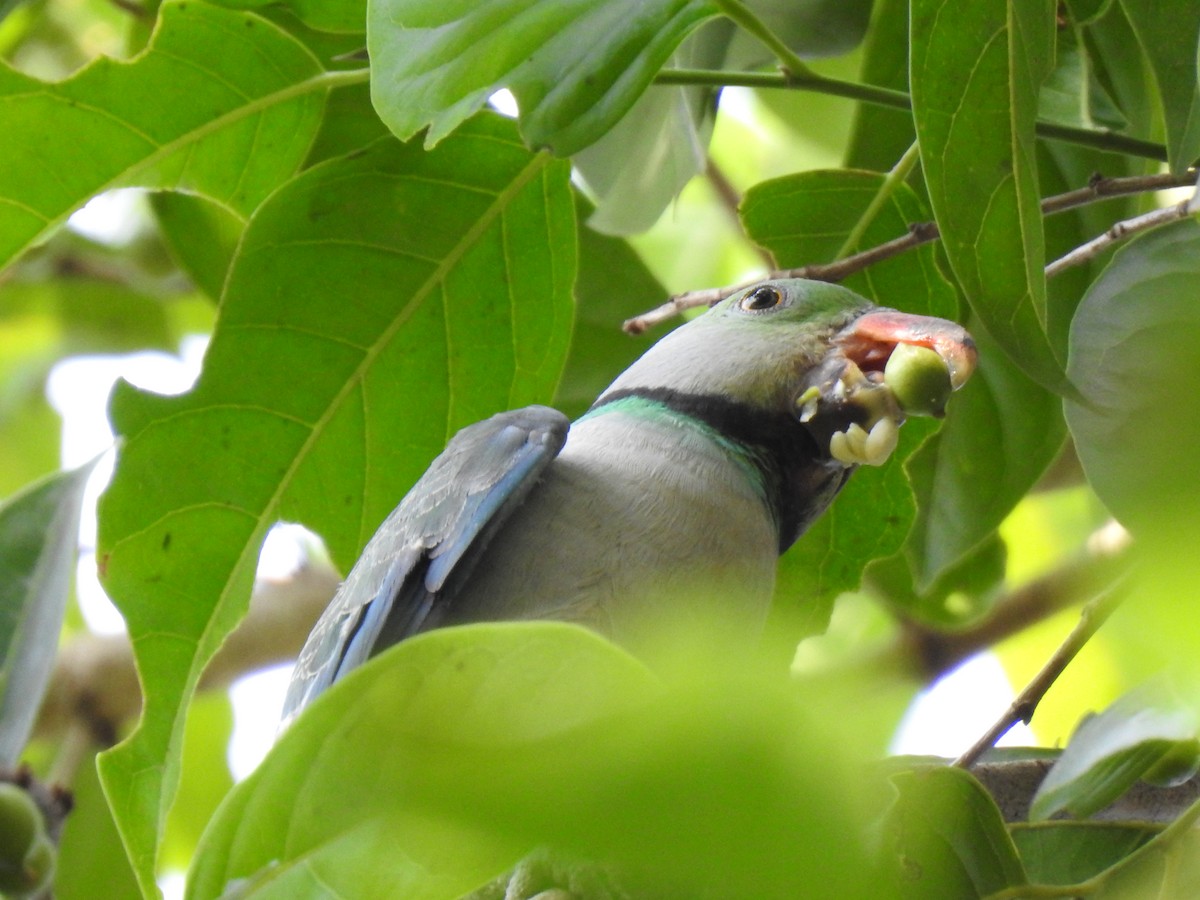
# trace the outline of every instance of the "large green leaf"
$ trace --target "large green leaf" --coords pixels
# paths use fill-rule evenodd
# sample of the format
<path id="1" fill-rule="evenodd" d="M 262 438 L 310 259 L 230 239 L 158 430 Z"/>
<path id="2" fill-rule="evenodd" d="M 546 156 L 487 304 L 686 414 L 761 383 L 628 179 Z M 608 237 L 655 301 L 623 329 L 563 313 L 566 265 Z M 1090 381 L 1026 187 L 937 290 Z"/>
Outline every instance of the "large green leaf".
<path id="1" fill-rule="evenodd" d="M 6 141 L 5 163 L 0 169 L 0 265 L 42 238 L 93 195 L 115 186 L 176 187 L 202 193 L 245 216 L 300 166 L 319 121 L 326 85 L 316 60 L 301 44 L 259 16 L 226 11 L 194 1 L 164 3 L 151 46 L 129 64 L 103 58 L 62 83 L 45 83 L 0 65 L 0 130 Z"/>
<path id="2" fill-rule="evenodd" d="M 176 192 L 159 192 L 152 195 L 150 202 L 161 234 L 180 267 L 204 294 L 215 301 L 220 297 L 231 261 L 245 225 L 245 220 L 228 209 L 199 195 Z"/>
<path id="3" fill-rule="evenodd" d="M 975 778 L 960 768 L 933 766 L 893 774 L 891 780 L 898 794 L 884 824 L 902 898 L 943 898 L 961 900 L 986 897 L 996 892 L 1027 883 L 1024 871 L 995 803 Z"/>
<path id="4" fill-rule="evenodd" d="M 1137 781 L 1171 759 L 1180 759 L 1185 776 L 1194 772 L 1194 762 L 1200 750 L 1200 737 L 1196 712 L 1161 690 L 1146 686 L 1119 699 L 1101 713 L 1084 718 L 1059 758 L 1039 786 L 1030 806 L 1030 820 L 1046 819 L 1063 810 L 1079 817 L 1090 816 L 1116 800 Z"/>
<path id="5" fill-rule="evenodd" d="M 1090 821 L 1055 820 L 1035 823 L 1010 823 L 1010 833 L 1031 883 L 1062 885 L 1078 884 L 1094 877 L 1126 857 L 1153 837 L 1158 829 L 1146 823 L 1121 823 Z"/>
<path id="6" fill-rule="evenodd" d="M 706 169 L 708 147 L 717 111 L 715 88 L 704 86 L 659 86 L 646 90 L 608 132 L 575 155 L 573 162 L 598 206 L 588 225 L 605 233 L 622 234 L 648 230 L 692 177 Z M 672 67 L 710 69 L 722 67 L 732 30 L 731 22 L 715 21 L 688 37 L 670 58 Z"/>
<path id="7" fill-rule="evenodd" d="M 336 562 L 346 570 L 373 530 L 457 428 L 501 409 L 550 398 L 562 368 L 571 328 L 576 248 L 567 166 L 523 149 L 509 120 L 487 116 L 471 121 L 434 153 L 386 138 L 362 152 L 317 165 L 278 191 L 255 213 L 239 246 L 222 299 L 221 314 L 196 388 L 185 396 L 161 397 L 120 384 L 111 401 L 111 417 L 124 442 L 114 479 L 100 503 L 99 551 L 107 589 L 126 617 L 146 694 L 142 720 L 133 737 L 100 760 L 104 782 L 143 885 L 151 887 L 159 829 L 176 787 L 183 709 L 206 662 L 244 611 L 262 536 L 278 518 L 304 523 L 324 537 Z"/>
<path id="8" fill-rule="evenodd" d="M 858 754 L 847 740 L 835 752 L 828 727 L 816 727 L 812 712 L 833 710 L 791 684 L 782 670 L 766 676 L 747 660 L 705 660 L 695 680 L 659 680 L 631 657 L 584 628 L 543 622 L 476 625 L 432 631 L 393 647 L 334 686 L 295 722 L 255 774 L 234 790 L 206 834 L 188 885 L 191 900 L 216 897 L 235 883 L 245 897 L 287 897 L 320 887 L 320 896 L 454 898 L 504 870 L 537 846 L 571 859 L 601 863 L 645 888 L 633 896 L 707 896 L 841 898 L 879 896 L 858 856 L 863 853 L 861 807 L 846 760 Z"/>
<path id="9" fill-rule="evenodd" d="M 1197 43 L 1200 38 L 1200 6 L 1190 0 L 1121 0 L 1121 4 L 1153 71 L 1157 84 L 1167 136 L 1168 157 L 1172 172 L 1182 172 L 1195 162 L 1200 154 L 1200 88 L 1197 83 Z"/>
<path id="10" fill-rule="evenodd" d="M 366 29 L 366 0 L 213 0 L 219 5 L 237 9 L 268 9 L 282 6 L 311 28 L 336 33 L 363 33 Z"/>
<path id="11" fill-rule="evenodd" d="M 1010 357 L 1037 381 L 1053 389 L 1064 387 L 1063 368 L 1046 337 L 1045 256 L 1035 157 L 1035 125 L 1039 87 L 1053 64 L 1055 9 L 1052 0 L 1013 3 L 1006 0 L 981 0 L 949 10 L 944 0 L 914 0 L 911 19 L 911 88 L 914 115 L 927 187 L 948 258 L 978 319 Z"/>
<path id="12" fill-rule="evenodd" d="M 873 21 L 866 37 L 860 79 L 865 83 L 904 91 L 908 91 L 908 47 L 909 5 L 907 0 L 879 0 L 874 4 Z M 860 103 L 854 114 L 853 130 L 845 156 L 845 166 L 884 171 L 890 169 L 912 143 L 915 137 L 912 116 L 910 112 L 872 104 Z"/>
<path id="13" fill-rule="evenodd" d="M 95 463 L 45 479 L 0 504 L 0 765 L 10 770 L 15 767 L 27 742 L 51 673 L 78 553 L 80 510 L 83 489 Z"/>
<path id="14" fill-rule="evenodd" d="M 572 155 L 597 140 L 629 110 L 686 34 L 718 12 L 714 0 L 576 0 L 570 3 L 540 3 L 527 0 L 490 0 L 482 3 L 450 4 L 437 0 L 375 0 L 368 11 L 368 47 L 372 64 L 372 98 L 380 116 L 397 136 L 405 140 L 427 126 L 426 145 L 437 144 L 501 88 L 510 89 L 519 105 L 522 134 L 530 147 L 547 148 L 560 155 Z"/>
<path id="15" fill-rule="evenodd" d="M 944 427 L 910 459 L 907 466 L 920 509 L 905 549 L 919 589 L 926 589 L 940 575 L 989 537 L 1049 466 L 1062 447 L 1066 431 L 1059 399 L 1026 377 L 1001 352 L 985 332 L 975 332 L 981 360 L 973 379 L 953 398 Z"/>
<path id="16" fill-rule="evenodd" d="M 1066 416 L 1090 484 L 1111 511 L 1129 527 L 1149 536 L 1184 523 L 1200 521 L 1200 480 L 1195 478 L 1195 448 L 1200 445 L 1200 422 L 1177 404 L 1178 391 L 1200 375 L 1200 306 L 1196 302 L 1196 285 L 1200 275 L 1200 224 L 1186 220 L 1143 235 L 1121 248 L 1082 300 L 1071 329 L 1069 373 L 1088 403 L 1066 403 Z"/>
<path id="17" fill-rule="evenodd" d="M 103 885 L 105 900 L 141 900 L 142 894 L 124 850 L 109 807 L 105 800 L 96 770 L 94 757 L 86 756 L 71 784 L 74 805 L 64 824 L 54 879 L 54 896 L 60 900 L 94 900 L 98 885 Z"/>
<path id="18" fill-rule="evenodd" d="M 783 631 L 791 636 L 823 629 L 836 594 L 858 587 L 864 565 L 873 560 L 898 552 L 917 513 L 902 463 L 929 432 L 929 427 L 910 422 L 902 431 L 901 445 L 885 467 L 858 470 L 831 509 L 782 559 L 775 616 L 798 619 Z M 747 191 L 740 212 L 749 237 L 770 250 L 781 267 L 832 261 L 873 199 L 885 188 L 884 175 L 855 171 L 813 171 L 764 182 Z M 884 305 L 915 313 L 953 318 L 957 309 L 953 290 L 937 270 L 931 247 L 925 246 L 871 267 L 844 280 L 845 285 Z M 904 234 L 909 223 L 926 220 L 925 210 L 910 188 L 897 184 L 853 250 L 871 246 Z"/>

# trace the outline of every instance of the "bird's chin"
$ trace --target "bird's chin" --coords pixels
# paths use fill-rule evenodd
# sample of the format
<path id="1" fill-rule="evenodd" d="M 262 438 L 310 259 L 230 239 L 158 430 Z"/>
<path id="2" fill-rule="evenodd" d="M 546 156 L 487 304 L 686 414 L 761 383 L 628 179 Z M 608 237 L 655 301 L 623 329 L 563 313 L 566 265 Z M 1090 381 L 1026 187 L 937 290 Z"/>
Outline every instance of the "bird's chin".
<path id="1" fill-rule="evenodd" d="M 965 384 L 975 366 L 976 352 L 973 340 L 961 326 L 947 320 L 906 314 L 879 308 L 861 316 L 836 335 L 825 357 L 805 374 L 794 401 L 794 411 L 801 424 L 810 432 L 831 467 L 885 464 L 897 446 L 900 427 L 909 415 L 943 416 L 950 393 Z M 901 345 L 918 350 L 895 354 Z"/>

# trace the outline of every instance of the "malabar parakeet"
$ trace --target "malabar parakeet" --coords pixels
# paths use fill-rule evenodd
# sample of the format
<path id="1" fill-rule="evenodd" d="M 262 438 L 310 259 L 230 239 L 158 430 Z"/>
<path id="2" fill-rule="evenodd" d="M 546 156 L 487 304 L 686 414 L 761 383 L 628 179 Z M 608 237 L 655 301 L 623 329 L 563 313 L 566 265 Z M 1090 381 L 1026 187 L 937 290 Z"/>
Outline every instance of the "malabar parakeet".
<path id="1" fill-rule="evenodd" d="M 883 463 L 893 451 L 905 414 L 941 415 L 950 392 L 963 384 L 974 368 L 976 353 L 970 336 L 953 322 L 883 309 L 837 284 L 779 279 L 744 289 L 666 335 L 614 381 L 577 422 L 542 405 L 504 412 L 460 430 L 379 528 L 307 641 L 298 659 L 284 707 L 285 723 L 340 676 L 392 644 L 430 628 L 477 621 L 547 618 L 584 623 L 638 653 L 665 631 L 701 622 L 729 641 L 755 639 L 763 625 L 773 593 L 777 559 L 827 507 L 858 465 Z"/>

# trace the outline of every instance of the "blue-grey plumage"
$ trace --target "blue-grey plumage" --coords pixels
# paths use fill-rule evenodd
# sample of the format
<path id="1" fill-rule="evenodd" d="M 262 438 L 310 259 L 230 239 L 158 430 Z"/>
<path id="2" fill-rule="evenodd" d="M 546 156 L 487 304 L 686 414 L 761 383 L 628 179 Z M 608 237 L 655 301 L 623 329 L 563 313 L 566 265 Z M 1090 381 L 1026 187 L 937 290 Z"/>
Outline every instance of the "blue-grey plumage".
<path id="1" fill-rule="evenodd" d="M 968 335 L 953 323 L 880 310 L 849 290 L 830 284 L 785 279 L 744 290 L 663 338 L 612 383 L 587 414 L 572 425 L 555 410 L 537 406 L 500 414 L 460 431 L 376 533 L 301 652 L 285 705 L 285 722 L 336 679 L 389 645 L 428 628 L 481 620 L 556 618 L 587 624 L 639 652 L 664 631 L 697 620 L 729 641 L 755 638 L 769 609 L 777 558 L 828 505 L 856 465 L 885 459 L 904 413 L 884 382 L 883 369 L 892 348 L 906 341 L 935 349 L 957 388 L 974 367 L 974 349 Z"/>

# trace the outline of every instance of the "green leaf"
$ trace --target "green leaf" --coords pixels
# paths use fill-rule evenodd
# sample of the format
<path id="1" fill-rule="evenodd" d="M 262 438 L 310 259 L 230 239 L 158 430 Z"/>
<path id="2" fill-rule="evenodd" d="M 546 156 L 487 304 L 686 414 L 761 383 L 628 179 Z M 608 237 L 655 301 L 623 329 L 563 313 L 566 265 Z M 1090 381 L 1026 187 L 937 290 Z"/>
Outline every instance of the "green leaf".
<path id="1" fill-rule="evenodd" d="M 966 771 L 954 767 L 932 766 L 894 774 L 890 779 L 898 794 L 883 823 L 902 898 L 954 898 L 958 900 L 982 898 L 1001 890 L 1027 883 L 1025 873 L 996 804 L 977 780 Z"/>
<path id="2" fill-rule="evenodd" d="M 959 627 L 982 616 L 990 608 L 998 587 L 1003 584 L 1006 572 L 1007 553 L 1005 543 L 994 533 L 953 565 L 944 571 L 928 585 L 920 584 L 914 567 L 905 553 L 871 563 L 866 575 L 872 587 L 892 605 L 901 608 L 906 616 L 942 628 Z"/>
<path id="3" fill-rule="evenodd" d="M 1055 141 L 1046 141 L 1038 145 L 1039 176 L 1043 195 L 1049 196 L 1066 192 L 1085 184 L 1098 171 L 1112 178 L 1142 173 L 1141 163 L 1129 158 Z M 1046 216 L 1045 233 L 1048 259 L 1056 259 L 1108 230 L 1114 221 L 1137 215 L 1138 197 L 1111 198 L 1102 204 L 1090 204 Z M 1048 309 L 1047 330 L 1051 343 L 1063 357 L 1068 353 L 1070 326 L 1079 303 L 1090 285 L 1112 255 L 1108 251 L 1082 265 L 1076 265 L 1062 271 L 1048 282 L 1047 303 Z"/>
<path id="4" fill-rule="evenodd" d="M 1005 352 L 1034 379 L 1052 389 L 1065 389 L 1063 369 L 1046 336 L 1045 255 L 1035 156 L 1035 123 L 1039 90 L 1053 63 L 1055 9 L 1052 0 L 1019 3 L 991 0 L 969 3 L 949 14 L 943 0 L 917 0 L 912 4 L 911 65 L 912 101 L 925 178 L 947 256 L 975 314 Z"/>
<path id="5" fill-rule="evenodd" d="M 388 134 L 388 130 L 376 114 L 370 100 L 370 89 L 368 84 L 356 84 L 334 90 L 329 93 L 321 125 L 305 162 L 306 168 L 319 162 L 355 151 Z"/>
<path id="6" fill-rule="evenodd" d="M 207 200 L 200 195 L 171 192 L 159 192 L 151 196 L 151 205 L 161 232 L 181 268 L 206 295 L 215 301 L 220 298 L 228 270 L 245 224 L 244 219 L 223 206 Z"/>
<path id="7" fill-rule="evenodd" d="M 1197 84 L 1197 45 L 1200 38 L 1200 6 L 1188 0 L 1121 0 L 1121 4 L 1154 74 L 1167 134 L 1168 158 L 1172 172 L 1184 172 L 1200 155 L 1200 88 Z"/>
<path id="8" fill-rule="evenodd" d="M 162 868 L 185 871 L 193 858 L 201 835 L 223 798 L 234 785 L 227 761 L 227 757 L 234 721 L 232 705 L 228 691 L 214 691 L 200 693 L 188 709 L 181 761 L 181 778 L 178 798 L 169 815 L 162 848 Z"/>
<path id="9" fill-rule="evenodd" d="M 286 9 L 311 28 L 334 33 L 363 33 L 366 29 L 366 3 L 362 0 L 212 0 L 218 5 L 236 9 L 260 9 L 269 10 L 278 6 Z"/>
<path id="10" fill-rule="evenodd" d="M 612 234 L 625 234 L 648 230 L 693 176 L 703 171 L 717 110 L 715 89 L 705 86 L 656 86 L 646 91 L 607 133 L 575 155 L 574 164 L 598 207 L 588 222 L 593 229 Z M 724 60 L 732 26 L 718 20 L 690 35 L 670 57 L 673 68 L 720 69 Z"/>
<path id="11" fill-rule="evenodd" d="M 99 551 L 106 588 L 127 619 L 146 696 L 142 722 L 129 740 L 100 759 L 104 783 L 144 887 L 151 887 L 158 836 L 178 780 L 178 748 L 186 703 L 207 660 L 244 612 L 261 539 L 278 518 L 302 523 L 321 534 L 339 566 L 346 570 L 369 536 L 456 429 L 498 410 L 550 398 L 563 364 L 571 327 L 576 247 L 567 166 L 523 149 L 510 121 L 488 115 L 472 121 L 433 154 L 386 137 L 359 154 L 322 163 L 278 190 L 251 219 L 226 283 L 219 320 L 196 388 L 181 397 L 161 397 L 120 384 L 111 401 L 111 419 L 124 440 L 114 480 L 100 503 Z"/>
<path id="12" fill-rule="evenodd" d="M 93 195 L 115 186 L 176 187 L 201 193 L 245 216 L 282 181 L 292 175 L 304 157 L 318 123 L 326 87 L 315 59 L 303 46 L 264 19 L 182 0 L 163 4 L 152 44 L 129 64 L 103 58 L 63 82 L 45 83 L 0 65 L 0 127 L 9 148 L 0 175 L 0 265 L 43 238 Z"/>
<path id="13" fill-rule="evenodd" d="M 1031 803 L 1030 820 L 1047 819 L 1063 809 L 1078 817 L 1089 816 L 1109 805 L 1166 758 L 1184 751 L 1194 760 L 1200 751 L 1200 736 L 1196 714 L 1179 701 L 1163 694 L 1161 687 L 1143 687 L 1120 698 L 1100 714 L 1087 717 L 1081 723 L 1060 757 L 1045 777 Z"/>
<path id="14" fill-rule="evenodd" d="M 1045 471 L 1061 449 L 1066 432 L 1059 399 L 1030 380 L 1003 355 L 985 332 L 973 331 L 980 351 L 978 368 L 970 381 L 952 398 L 943 428 L 908 461 L 907 468 L 918 502 L 919 513 L 905 548 L 920 592 L 928 589 L 937 577 L 988 538 Z"/>
<path id="15" fill-rule="evenodd" d="M 86 757 L 70 785 L 75 804 L 64 822 L 54 880 L 54 895 L 57 900 L 95 900 L 98 885 L 103 885 L 105 900 L 142 900 L 142 896 L 100 785 L 93 757 Z"/>
<path id="16" fill-rule="evenodd" d="M 1123 130 L 1127 123 L 1093 76 L 1089 59 L 1073 28 L 1058 29 L 1056 45 L 1056 66 L 1044 84 L 1039 95 L 1039 119 L 1074 127 L 1097 129 L 1105 127 L 1115 131 Z M 1098 114 L 1104 118 L 1102 122 L 1095 121 Z"/>
<path id="17" fill-rule="evenodd" d="M 864 47 L 860 80 L 864 83 L 908 92 L 908 47 L 909 5 L 907 0 L 877 0 L 874 6 L 872 27 L 868 30 Z M 915 137 L 911 112 L 862 102 L 855 111 L 852 134 L 845 154 L 845 165 L 850 168 L 889 170 L 913 142 Z"/>
<path id="18" fill-rule="evenodd" d="M 586 629 L 560 623 L 531 622 L 476 625 L 432 631 L 394 646 L 333 686 L 288 730 L 256 773 L 236 787 L 208 830 L 188 884 L 190 900 L 214 897 L 236 882 L 248 897 L 280 896 L 318 880 L 327 896 L 453 897 L 504 871 L 535 847 L 600 864 L 646 888 L 633 896 L 702 896 L 717 885 L 724 896 L 839 898 L 877 896 L 860 864 L 862 817 L 845 757 L 856 755 L 852 744 L 835 745 L 783 672 L 764 676 L 749 660 L 704 661 L 705 671 L 682 681 L 661 681 L 625 653 Z"/>
<path id="19" fill-rule="evenodd" d="M 1088 24 L 1100 17 L 1112 6 L 1116 3 L 1116 0 L 1065 0 L 1065 4 L 1070 14 L 1072 21 L 1077 24 Z"/>
<path id="20" fill-rule="evenodd" d="M 79 468 L 47 478 L 0 504 L 0 764 L 11 771 L 16 765 L 27 742 L 51 674 L 77 557 L 82 492 L 96 461 Z"/>
<path id="21" fill-rule="evenodd" d="M 531 148 L 547 148 L 562 156 L 572 155 L 597 140 L 627 113 L 684 37 L 718 12 L 714 0 L 580 0 L 571 4 L 497 0 L 482 4 L 447 4 L 438 0 L 376 0 L 368 11 L 368 47 L 372 65 L 372 98 L 380 116 L 397 136 L 405 140 L 427 126 L 426 145 L 435 145 L 481 107 L 496 90 L 509 88 L 518 102 L 522 136 Z"/>
<path id="22" fill-rule="evenodd" d="M 1010 833 L 1032 884 L 1071 885 L 1089 880 L 1125 858 L 1155 836 L 1159 829 L 1148 825 L 1087 821 L 1055 821 L 1034 823 L 1017 823 L 1010 825 Z"/>
<path id="23" fill-rule="evenodd" d="M 1200 308 L 1195 301 L 1195 286 L 1200 275 L 1200 224 L 1186 220 L 1142 235 L 1118 250 L 1081 302 L 1071 329 L 1069 374 L 1083 392 L 1088 404 L 1067 402 L 1065 414 L 1089 483 L 1114 515 L 1136 532 L 1151 536 L 1180 523 L 1200 521 L 1200 481 L 1187 475 L 1194 470 L 1195 447 L 1200 446 L 1200 422 L 1192 415 L 1174 415 L 1176 392 L 1200 371 Z"/>
<path id="24" fill-rule="evenodd" d="M 1135 898 L 1183 898 L 1200 895 L 1200 833 L 1194 828 L 1176 830 L 1165 830 L 1137 850 L 1118 867 L 1099 880 L 1098 889 L 1088 896 L 1094 900 L 1129 900 Z"/>
<path id="25" fill-rule="evenodd" d="M 1156 116 L 1157 96 L 1150 70 L 1121 3 L 1116 0 L 1106 0 L 1098 18 L 1091 21 L 1082 31 L 1083 42 L 1086 47 L 1093 74 L 1106 94 L 1113 99 L 1124 118 L 1130 123 L 1126 133 L 1146 139 L 1161 139 L 1161 123 Z"/>
<path id="26" fill-rule="evenodd" d="M 457 896 L 517 862 L 522 844 L 444 820 L 430 835 L 421 830 L 438 822 L 436 806 L 461 804 L 476 791 L 502 792 L 497 779 L 511 775 L 512 762 L 503 758 L 515 749 L 537 757 L 537 744 L 626 708 L 634 697 L 647 699 L 660 689 L 652 675 L 631 657 L 589 632 L 572 626 L 538 623 L 520 626 L 484 625 L 435 631 L 410 639 L 342 679 L 298 719 L 251 777 L 237 787 L 210 824 L 190 874 L 189 898 L 216 897 L 234 879 L 260 876 L 267 895 L 308 868 L 342 897 L 356 895 L 355 885 L 387 878 L 404 880 L 403 897 Z M 390 832 L 397 838 L 392 851 L 362 870 L 340 842 L 379 839 Z M 436 784 L 452 777 L 463 755 L 488 750 L 493 758 L 486 767 L 458 771 L 464 781 L 439 798 Z"/>

